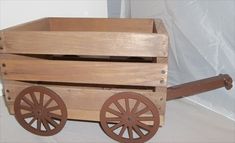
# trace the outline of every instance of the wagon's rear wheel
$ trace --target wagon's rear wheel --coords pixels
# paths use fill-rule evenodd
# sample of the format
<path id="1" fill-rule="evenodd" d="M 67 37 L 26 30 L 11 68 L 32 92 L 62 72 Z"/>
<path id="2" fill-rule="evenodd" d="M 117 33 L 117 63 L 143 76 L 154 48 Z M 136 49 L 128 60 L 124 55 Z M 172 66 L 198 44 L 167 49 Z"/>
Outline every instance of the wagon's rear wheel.
<path id="1" fill-rule="evenodd" d="M 15 115 L 16 118 L 20 125 L 27 130 L 32 133 L 37 134 L 35 135 L 48 136 L 53 135 L 59 132 L 64 126 L 67 120 L 67 110 L 65 105 L 63 101 L 56 93 L 49 89 L 44 87 L 38 86 L 32 86 L 25 89 L 16 97 L 14 105 Z"/>
<path id="2" fill-rule="evenodd" d="M 111 97 L 106 101 L 102 107 L 100 115 L 100 119 L 101 125 L 105 133 L 113 139 L 120 142 L 126 142 L 130 143 L 137 142 L 144 142 L 148 140 L 154 136 L 157 131 L 159 127 L 160 119 L 158 110 L 154 104 L 147 98 L 142 95 L 136 93 L 128 92 L 124 92 L 122 93 L 118 93 Z"/>

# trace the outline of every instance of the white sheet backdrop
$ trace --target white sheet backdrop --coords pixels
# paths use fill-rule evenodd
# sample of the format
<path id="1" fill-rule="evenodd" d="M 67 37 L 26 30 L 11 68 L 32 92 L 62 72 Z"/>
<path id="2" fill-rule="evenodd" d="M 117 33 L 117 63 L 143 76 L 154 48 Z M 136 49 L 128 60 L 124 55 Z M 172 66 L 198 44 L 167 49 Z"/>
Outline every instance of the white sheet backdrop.
<path id="1" fill-rule="evenodd" d="M 169 68 L 169 85 L 173 85 L 208 77 L 220 74 L 221 73 L 228 73 L 235 79 L 235 0 L 122 0 L 122 8 L 121 17 L 162 18 L 167 27 L 169 33 L 171 42 Z M 51 16 L 93 16 L 97 17 L 102 16 L 106 16 L 106 0 L 73 1 L 69 3 L 62 1 L 52 1 L 48 2 L 44 1 L 27 1 L 27 0 L 18 2 L 17 0 L 0 0 L 0 29 L 40 17 Z M 235 87 L 232 90 L 228 91 L 221 89 L 213 91 L 189 98 L 189 99 L 194 101 L 231 119 L 235 120 Z"/>
<path id="2" fill-rule="evenodd" d="M 129 3 L 131 6 L 123 8 L 131 8 L 128 10 L 126 9 L 122 11 L 131 11 L 127 13 L 133 18 L 162 18 L 167 28 L 170 35 L 171 49 L 170 47 L 169 76 L 169 85 L 174 85 L 186 82 L 217 75 L 221 73 L 226 73 L 231 75 L 234 80 L 235 78 L 235 0 L 123 0 L 123 3 Z M 229 118 L 235 120 L 235 87 L 232 90 L 228 91 L 221 89 L 216 90 L 196 96 L 190 97 L 189 99 Z"/>

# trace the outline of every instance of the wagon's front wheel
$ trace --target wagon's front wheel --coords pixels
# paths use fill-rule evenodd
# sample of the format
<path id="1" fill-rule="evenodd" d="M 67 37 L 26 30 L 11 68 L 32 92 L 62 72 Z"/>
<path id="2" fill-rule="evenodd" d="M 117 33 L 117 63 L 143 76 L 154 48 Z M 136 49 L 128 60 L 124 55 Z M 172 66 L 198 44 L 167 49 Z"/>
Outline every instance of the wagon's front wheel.
<path id="1" fill-rule="evenodd" d="M 136 93 L 130 92 L 119 93 L 114 95 L 107 100 L 102 107 L 100 114 L 100 120 L 101 126 L 106 134 L 113 139 L 120 142 L 127 143 L 141 143 L 145 142 L 154 136 L 157 131 L 159 127 L 160 119 L 158 110 L 152 101 L 142 95 Z"/>
<path id="2" fill-rule="evenodd" d="M 33 86 L 26 88 L 16 97 L 14 105 L 15 116 L 20 125 L 27 130 L 32 133 L 37 134 L 35 135 L 48 136 L 53 135 L 59 132 L 64 126 L 67 120 L 67 110 L 65 105 L 63 101 L 56 93 L 49 89 L 44 87 L 38 86 Z"/>

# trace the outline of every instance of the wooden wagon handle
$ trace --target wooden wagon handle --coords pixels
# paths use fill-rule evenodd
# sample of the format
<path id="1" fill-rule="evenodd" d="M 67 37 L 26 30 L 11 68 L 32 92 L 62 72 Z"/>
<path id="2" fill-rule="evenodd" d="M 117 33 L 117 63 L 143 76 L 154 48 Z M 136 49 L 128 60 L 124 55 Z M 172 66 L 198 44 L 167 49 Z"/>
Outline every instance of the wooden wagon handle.
<path id="1" fill-rule="evenodd" d="M 231 77 L 227 74 L 220 74 L 220 75 L 204 79 L 191 82 L 185 83 L 183 84 L 170 87 L 167 88 L 167 100 L 170 100 L 185 97 L 190 96 L 204 92 L 205 92 L 219 88 L 224 87 L 228 90 L 230 90 L 231 89 L 233 85 L 232 86 L 233 81 Z"/>

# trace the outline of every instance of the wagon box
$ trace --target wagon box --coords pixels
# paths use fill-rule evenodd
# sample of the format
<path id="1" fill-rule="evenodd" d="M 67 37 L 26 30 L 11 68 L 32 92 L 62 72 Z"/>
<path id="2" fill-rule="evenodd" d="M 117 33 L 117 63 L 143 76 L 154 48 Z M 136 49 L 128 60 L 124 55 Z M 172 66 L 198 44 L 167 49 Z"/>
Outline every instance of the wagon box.
<path id="1" fill-rule="evenodd" d="M 18 122 L 27 130 L 35 134 L 44 136 L 53 135 L 59 132 L 64 126 L 67 119 L 83 120 L 88 121 L 98 121 L 106 134 L 115 140 L 122 142 L 144 142 L 150 139 L 157 131 L 159 127 L 164 125 L 164 120 L 166 100 L 174 99 L 183 96 L 187 96 L 225 86 L 229 90 L 232 86 L 232 79 L 227 75 L 221 75 L 207 79 L 167 88 L 168 58 L 168 35 L 163 23 L 160 19 L 117 19 L 95 18 L 45 18 L 2 30 L 0 34 L 0 50 L 1 78 L 3 82 L 5 100 L 10 114 L 14 114 Z M 129 135 L 124 135 L 126 131 Z"/>

